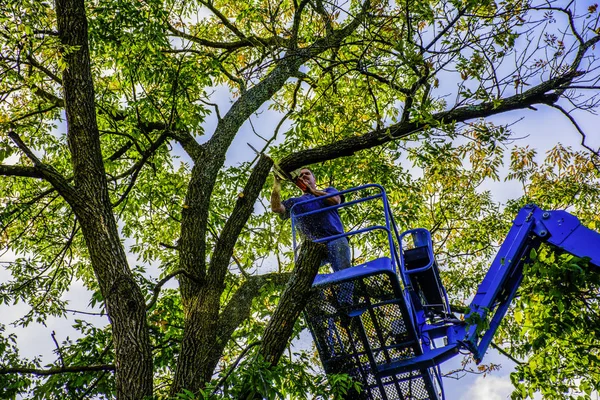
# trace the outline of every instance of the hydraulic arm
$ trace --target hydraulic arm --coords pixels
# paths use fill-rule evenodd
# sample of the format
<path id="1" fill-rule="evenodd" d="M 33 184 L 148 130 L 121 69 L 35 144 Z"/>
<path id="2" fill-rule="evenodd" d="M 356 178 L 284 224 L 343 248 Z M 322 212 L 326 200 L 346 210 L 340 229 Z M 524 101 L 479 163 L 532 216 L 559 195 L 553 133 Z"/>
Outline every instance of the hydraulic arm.
<path id="1" fill-rule="evenodd" d="M 532 249 L 537 249 L 541 243 L 545 242 L 563 251 L 581 258 L 589 258 L 590 265 L 596 267 L 600 266 L 600 234 L 582 225 L 576 217 L 565 211 L 544 211 L 534 205 L 527 205 L 520 210 L 509 232 L 489 270 L 481 284 L 470 306 L 469 316 L 476 313 L 483 317 L 489 312 L 491 316 L 490 326 L 482 337 L 476 336 L 476 327 L 472 326 L 468 329 L 465 342 L 474 355 L 477 361 L 481 360 L 510 304 L 522 279 L 522 270 Z"/>

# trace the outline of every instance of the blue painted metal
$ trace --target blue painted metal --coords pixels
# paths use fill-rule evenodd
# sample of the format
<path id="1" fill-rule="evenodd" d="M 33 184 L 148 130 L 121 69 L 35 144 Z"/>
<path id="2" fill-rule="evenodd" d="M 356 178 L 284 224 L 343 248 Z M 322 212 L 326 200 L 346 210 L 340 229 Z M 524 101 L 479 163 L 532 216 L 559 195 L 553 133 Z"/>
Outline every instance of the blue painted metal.
<path id="1" fill-rule="evenodd" d="M 317 240 L 323 242 L 345 236 L 354 236 L 377 230 L 385 232 L 388 242 L 388 252 L 386 256 L 330 274 L 317 275 L 313 283 L 314 294 L 306 308 L 305 315 L 326 373 L 348 373 L 362 383 L 363 392 L 352 397 L 368 399 L 429 399 L 436 400 L 443 399 L 441 373 L 437 365 L 427 364 L 401 372 L 387 371 L 386 367 L 400 361 L 419 356 L 430 350 L 428 345 L 422 346 L 422 338 L 418 336 L 416 325 L 419 320 L 414 311 L 411 289 L 398 279 L 398 269 L 401 259 L 398 247 L 399 239 L 398 230 L 392 215 L 384 189 L 378 185 L 368 185 L 340 192 L 342 194 L 365 191 L 370 192 L 362 198 L 338 205 L 325 207 L 315 212 L 353 206 L 366 201 L 377 201 L 382 202 L 384 224 L 372 226 Z M 291 210 L 294 246 L 298 219 L 316 212 L 295 214 L 295 205 Z M 337 193 L 296 204 L 300 206 L 312 201 L 322 201 L 327 197 L 334 197 Z M 378 192 L 374 195 L 370 194 L 373 190 Z"/>
<path id="2" fill-rule="evenodd" d="M 581 225 L 577 218 L 565 211 L 545 211 L 532 204 L 521 209 L 472 301 L 464 321 L 458 319 L 450 313 L 447 294 L 441 283 L 433 252 L 430 233 L 424 229 L 415 229 L 399 234 L 384 189 L 379 185 L 367 185 L 339 192 L 343 194 L 373 189 L 379 192 L 349 202 L 324 208 L 320 211 L 352 206 L 367 201 L 382 201 L 385 225 L 377 225 L 318 240 L 322 242 L 340 237 L 357 235 L 376 230 L 383 230 L 387 236 L 389 248 L 388 255 L 335 273 L 317 275 L 313 283 L 315 293 L 308 305 L 305 314 L 326 373 L 348 373 L 362 383 L 364 391 L 355 398 L 392 400 L 399 399 L 444 399 L 439 364 L 455 356 L 462 348 L 471 351 L 478 363 L 484 355 L 522 280 L 522 271 L 532 249 L 537 249 L 543 241 L 576 256 L 589 258 L 592 266 L 600 267 L 600 234 Z M 292 224 L 296 249 L 296 219 L 319 211 L 295 215 L 292 207 Z M 476 320 L 489 320 L 487 329 L 478 329 Z M 410 236 L 414 247 L 407 249 L 403 244 Z M 338 194 L 332 194 L 308 201 L 319 201 Z M 441 341 L 445 345 L 436 347 Z"/>
<path id="3" fill-rule="evenodd" d="M 584 227 L 576 217 L 565 211 L 545 211 L 534 205 L 527 205 L 519 211 L 507 236 L 483 281 L 479 286 L 477 293 L 470 306 L 470 312 L 466 315 L 467 320 L 477 314 L 479 319 L 490 318 L 489 327 L 480 335 L 475 325 L 468 327 L 464 343 L 473 353 L 475 358 L 479 363 L 484 355 L 522 280 L 522 269 L 532 249 L 537 249 L 541 243 L 545 242 L 561 250 L 581 258 L 589 258 L 592 266 L 600 266 L 600 234 L 588 228 Z"/>
<path id="4" fill-rule="evenodd" d="M 390 249 L 393 249 L 392 259 L 394 264 L 399 261 L 399 257 L 394 245 L 392 233 L 389 225 L 393 224 L 395 228 L 395 223 L 391 214 L 385 190 L 381 185 L 375 184 L 368 184 L 362 186 L 341 191 L 324 196 L 296 203 L 292 207 L 290 212 L 292 223 L 292 229 L 293 245 L 296 261 L 298 248 L 297 243 L 297 220 L 300 218 L 325 211 L 349 207 L 359 203 L 381 199 L 384 207 L 385 228 L 387 235 Z M 295 211 L 303 205 L 313 202 L 321 201 L 328 198 L 355 192 L 365 191 L 369 189 L 374 189 L 380 192 L 374 195 L 370 195 L 351 201 L 319 209 L 304 213 L 296 213 Z M 362 232 L 354 231 L 356 232 L 347 232 L 343 234 L 320 239 L 320 242 L 346 236 Z"/>
<path id="5" fill-rule="evenodd" d="M 423 228 L 418 228 L 405 231 L 400 236 L 400 242 L 401 244 L 406 236 L 411 235 L 414 239 L 415 246 L 427 246 L 428 263 L 425 266 L 407 271 L 405 265 L 403 257 L 401 263 L 401 269 L 406 275 L 410 275 L 419 273 L 424 272 L 432 267 L 434 263 L 433 249 L 431 245 L 431 235 L 429 231 Z"/>

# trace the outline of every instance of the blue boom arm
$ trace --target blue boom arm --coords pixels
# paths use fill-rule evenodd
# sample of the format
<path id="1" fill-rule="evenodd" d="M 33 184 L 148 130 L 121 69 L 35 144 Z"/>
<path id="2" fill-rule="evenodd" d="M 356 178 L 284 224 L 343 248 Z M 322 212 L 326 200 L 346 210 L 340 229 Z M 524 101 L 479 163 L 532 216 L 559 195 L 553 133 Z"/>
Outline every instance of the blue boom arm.
<path id="1" fill-rule="evenodd" d="M 534 205 L 529 205 L 522 208 L 515 219 L 513 225 L 478 290 L 470 306 L 470 311 L 467 316 L 467 320 L 476 314 L 483 318 L 491 317 L 489 327 L 480 338 L 476 331 L 476 326 L 469 327 L 466 333 L 465 345 L 473 352 L 475 359 L 479 362 L 485 353 L 522 280 L 522 270 L 532 249 L 537 249 L 543 241 L 563 251 L 581 258 L 589 258 L 591 266 L 600 267 L 600 234 L 583 226 L 577 218 L 565 211 L 544 211 Z"/>

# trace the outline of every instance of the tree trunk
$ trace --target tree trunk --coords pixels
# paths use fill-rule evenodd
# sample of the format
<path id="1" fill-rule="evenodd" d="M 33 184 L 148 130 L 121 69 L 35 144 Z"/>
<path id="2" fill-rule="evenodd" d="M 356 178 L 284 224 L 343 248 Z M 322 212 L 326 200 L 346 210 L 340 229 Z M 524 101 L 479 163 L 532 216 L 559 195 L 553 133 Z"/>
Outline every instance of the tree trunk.
<path id="1" fill-rule="evenodd" d="M 326 245 L 305 241 L 302 246 L 301 252 L 291 276 L 283 292 L 279 303 L 265 330 L 259 351 L 262 358 L 273 366 L 277 364 L 289 342 L 295 322 L 305 307 L 310 295 L 310 290 L 321 263 L 326 254 Z M 259 400 L 263 397 L 250 382 L 245 382 L 244 387 L 238 399 L 243 400 Z"/>
<path id="2" fill-rule="evenodd" d="M 224 279 L 238 236 L 254 209 L 254 204 L 259 195 L 272 166 L 272 160 L 266 157 L 261 157 L 252 172 L 242 192 L 237 198 L 233 212 L 225 225 L 215 246 L 210 262 L 210 268 L 206 274 L 204 265 L 196 266 L 189 264 L 184 264 L 196 274 L 201 274 L 197 283 L 187 278 L 181 280 L 181 290 L 184 307 L 185 328 L 174 383 L 171 389 L 171 395 L 176 395 L 184 388 L 195 391 L 211 379 L 215 368 L 220 358 L 229 336 L 218 336 L 223 330 L 219 323 L 221 295 L 224 289 Z M 190 243 L 185 241 L 185 250 Z M 190 209 L 196 206 L 190 205 Z"/>
<path id="3" fill-rule="evenodd" d="M 96 118 L 94 91 L 90 65 L 85 8 L 83 0 L 55 0 L 59 35 L 63 50 L 63 59 L 67 65 L 63 73 L 63 83 L 68 132 L 67 137 L 72 159 L 75 189 L 80 199 L 70 202 L 78 218 L 89 252 L 91 263 L 100 286 L 112 327 L 116 358 L 116 390 L 118 399 L 140 399 L 152 395 L 153 369 L 152 355 L 146 318 L 144 298 L 129 269 L 124 249 L 120 239 L 109 198 Z"/>
<path id="4" fill-rule="evenodd" d="M 282 295 L 277 308 L 265 330 L 259 352 L 265 360 L 273 365 L 277 364 L 289 341 L 295 323 L 300 314 L 304 310 L 310 295 L 310 290 L 321 263 L 326 254 L 326 245 L 305 241 L 291 277 Z"/>

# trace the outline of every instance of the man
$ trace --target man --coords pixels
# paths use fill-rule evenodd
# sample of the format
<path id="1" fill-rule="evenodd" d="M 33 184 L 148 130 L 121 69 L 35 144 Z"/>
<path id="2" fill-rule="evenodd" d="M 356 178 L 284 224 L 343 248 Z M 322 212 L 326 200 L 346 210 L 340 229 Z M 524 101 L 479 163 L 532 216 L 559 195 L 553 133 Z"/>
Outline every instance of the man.
<path id="1" fill-rule="evenodd" d="M 317 189 L 314 174 L 307 168 L 302 168 L 299 176 L 298 187 L 305 187 L 303 196 L 295 197 L 282 201 L 280 192 L 282 183 L 276 174 L 275 177 L 271 197 L 271 210 L 285 219 L 290 217 L 290 211 L 293 205 L 300 202 L 331 194 L 338 192 L 335 188 L 329 187 L 324 190 Z M 297 222 L 298 228 L 304 237 L 310 240 L 314 240 L 344 233 L 343 225 L 336 209 L 314 214 L 300 218 Z M 351 266 L 350 248 L 346 236 L 326 242 L 328 255 L 324 262 L 329 262 L 334 272 Z M 295 215 L 336 205 L 341 203 L 341 196 L 337 195 L 332 197 L 302 205 L 294 208 Z"/>

